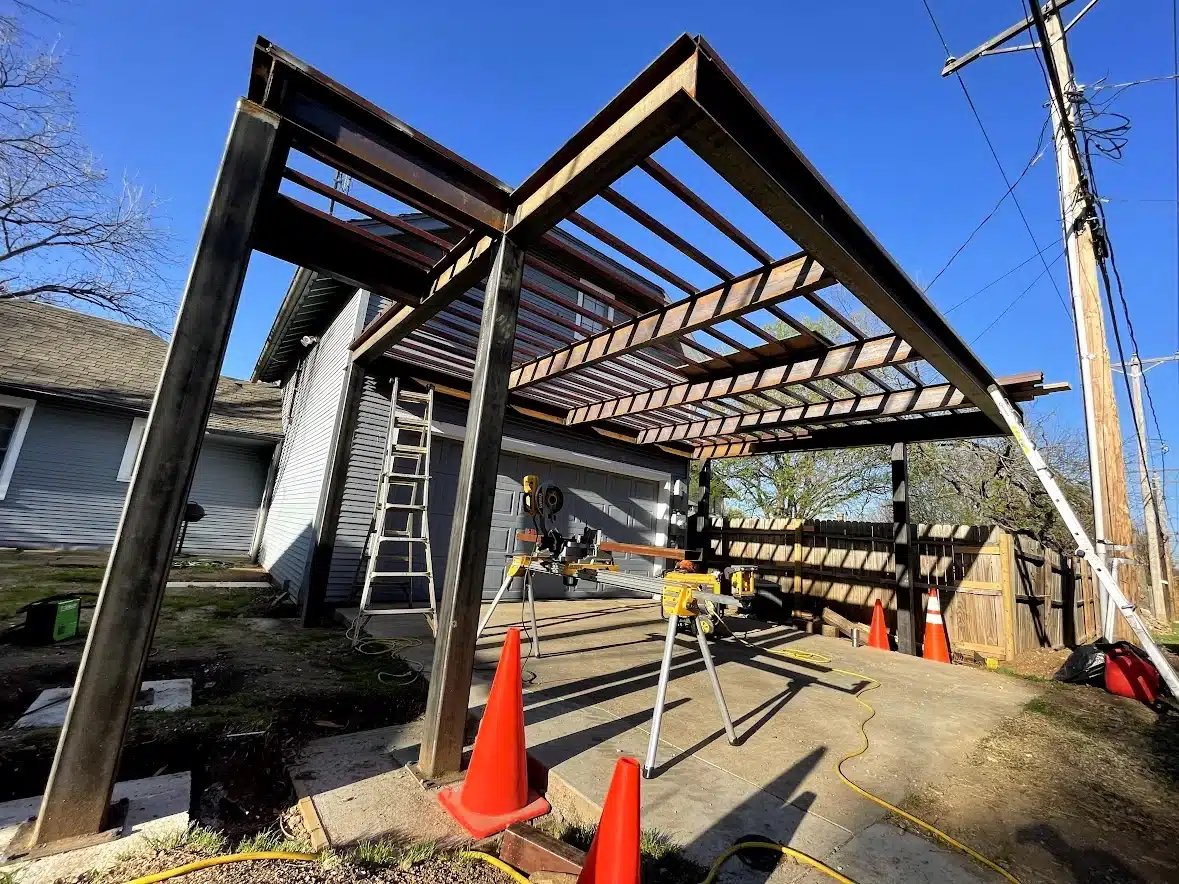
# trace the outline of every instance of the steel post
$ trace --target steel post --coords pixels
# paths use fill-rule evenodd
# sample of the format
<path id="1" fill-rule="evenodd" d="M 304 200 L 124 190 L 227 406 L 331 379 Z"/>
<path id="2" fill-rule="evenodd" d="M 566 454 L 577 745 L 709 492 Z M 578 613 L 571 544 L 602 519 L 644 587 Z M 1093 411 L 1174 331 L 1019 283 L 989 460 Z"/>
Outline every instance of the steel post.
<path id="1" fill-rule="evenodd" d="M 508 236 L 502 236 L 487 281 L 462 454 L 443 593 L 439 607 L 437 636 L 418 763 L 420 775 L 433 779 L 460 770 L 493 505 L 508 392 L 508 383 L 519 308 L 525 251 Z"/>
<path id="2" fill-rule="evenodd" d="M 33 836 L 34 846 L 102 830 L 128 725 L 150 648 L 187 498 L 215 392 L 251 249 L 251 239 L 260 206 L 277 185 L 273 170 L 282 167 L 285 151 L 278 146 L 278 116 L 244 99 L 238 103 L 141 445 Z"/>

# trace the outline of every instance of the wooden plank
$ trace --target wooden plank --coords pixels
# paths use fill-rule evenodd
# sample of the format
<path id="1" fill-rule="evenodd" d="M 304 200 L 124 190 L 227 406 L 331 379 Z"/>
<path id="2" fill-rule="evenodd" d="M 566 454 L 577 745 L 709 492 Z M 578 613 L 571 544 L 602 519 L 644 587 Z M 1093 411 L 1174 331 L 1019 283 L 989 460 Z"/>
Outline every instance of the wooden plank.
<path id="1" fill-rule="evenodd" d="M 572 409 L 566 423 L 572 425 L 704 401 L 856 372 L 864 368 L 890 365 L 920 358 L 904 341 L 894 335 L 884 335 L 867 341 L 838 346 L 817 357 L 783 362 L 771 367 L 743 372 L 709 381 L 686 382 L 653 389 Z"/>
<path id="2" fill-rule="evenodd" d="M 663 342 L 670 342 L 684 335 L 726 320 L 799 295 L 806 291 L 832 285 L 834 281 L 821 266 L 804 255 L 795 255 L 662 308 L 651 311 L 514 369 L 511 376 L 511 388 L 519 389 L 562 374 Z"/>
<path id="3" fill-rule="evenodd" d="M 353 360 L 366 365 L 382 355 L 412 332 L 445 309 L 455 300 L 476 284 L 486 273 L 492 258 L 494 241 L 490 236 L 474 233 L 464 238 L 431 271 L 425 284 L 426 294 L 416 306 L 393 306 L 385 310 L 366 326 L 350 345 Z"/>
<path id="4" fill-rule="evenodd" d="M 738 457 L 787 451 L 807 451 L 891 444 L 898 441 L 915 442 L 1005 435 L 998 430 L 990 419 L 978 412 L 934 416 L 910 421 L 898 421 L 860 426 L 817 428 L 807 435 L 788 438 L 761 440 L 736 439 L 702 444 L 694 449 L 693 457 L 697 459 Z"/>
<path id="5" fill-rule="evenodd" d="M 421 775 L 433 780 L 460 770 L 486 560 L 508 394 L 506 369 L 510 366 L 519 304 L 524 257 L 523 249 L 506 237 L 500 239 L 495 262 L 489 275 L 458 480 L 447 564 L 437 619 L 437 634 L 418 764 Z"/>
<path id="6" fill-rule="evenodd" d="M 937 385 L 920 389 L 909 389 L 887 394 L 862 395 L 807 404 L 665 425 L 640 432 L 638 440 L 641 444 L 692 439 L 740 433 L 756 429 L 778 429 L 794 424 L 811 424 L 845 420 L 849 418 L 886 415 L 919 414 L 961 407 L 966 399 L 961 393 L 948 385 Z"/>

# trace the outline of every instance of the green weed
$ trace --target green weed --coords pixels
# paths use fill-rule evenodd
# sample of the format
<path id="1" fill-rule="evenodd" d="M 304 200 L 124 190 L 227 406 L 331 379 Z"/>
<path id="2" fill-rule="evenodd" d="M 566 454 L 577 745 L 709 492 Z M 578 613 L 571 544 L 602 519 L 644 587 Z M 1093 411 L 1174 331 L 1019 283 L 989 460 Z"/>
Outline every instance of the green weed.
<path id="1" fill-rule="evenodd" d="M 403 871 L 444 853 L 436 841 L 417 842 L 405 845 L 386 839 L 360 841 L 351 852 L 353 861 L 364 864 L 382 866 L 396 866 Z"/>
<path id="2" fill-rule="evenodd" d="M 309 845 L 299 839 L 290 838 L 275 829 L 268 829 L 259 832 L 239 842 L 234 852 L 239 854 L 246 853 L 269 852 L 309 852 Z"/>

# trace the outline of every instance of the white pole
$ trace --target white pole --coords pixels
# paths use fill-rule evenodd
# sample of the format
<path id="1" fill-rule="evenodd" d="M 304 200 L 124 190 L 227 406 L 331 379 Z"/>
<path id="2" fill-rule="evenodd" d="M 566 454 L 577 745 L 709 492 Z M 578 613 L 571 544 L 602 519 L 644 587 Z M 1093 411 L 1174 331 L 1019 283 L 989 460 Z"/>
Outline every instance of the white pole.
<path id="1" fill-rule="evenodd" d="M 1017 413 L 1001 388 L 996 385 L 989 388 L 989 394 L 1001 413 L 1024 454 L 1049 496 L 1077 545 L 1077 552 L 1087 561 L 1112 602 L 1123 615 L 1174 697 L 1179 698 L 1179 677 L 1153 640 L 1148 629 L 1133 605 L 1122 593 L 1116 581 L 1097 554 L 1082 525 L 1052 475 L 1050 470 L 1028 435 Z"/>

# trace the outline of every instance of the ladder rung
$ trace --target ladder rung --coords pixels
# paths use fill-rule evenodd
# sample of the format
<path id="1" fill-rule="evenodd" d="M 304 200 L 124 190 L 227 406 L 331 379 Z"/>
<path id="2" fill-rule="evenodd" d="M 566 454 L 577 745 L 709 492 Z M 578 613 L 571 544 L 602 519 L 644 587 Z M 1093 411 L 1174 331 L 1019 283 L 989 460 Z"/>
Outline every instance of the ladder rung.
<path id="1" fill-rule="evenodd" d="M 429 481 L 430 477 L 428 474 L 410 473 L 387 473 L 386 478 L 419 479 Z"/>
<path id="2" fill-rule="evenodd" d="M 430 394 L 425 394 L 403 391 L 399 390 L 397 396 L 398 400 L 412 401 L 417 402 L 425 402 L 430 400 Z"/>
<path id="3" fill-rule="evenodd" d="M 417 453 L 424 454 L 428 453 L 429 449 L 421 446 L 408 446 L 399 444 L 395 444 L 391 450 L 396 453 L 400 454 L 409 453 Z"/>
<path id="4" fill-rule="evenodd" d="M 374 571 L 371 576 L 374 578 L 383 577 L 429 577 L 433 573 L 430 571 Z"/>
<path id="5" fill-rule="evenodd" d="M 378 535 L 378 543 L 383 542 L 424 543 L 429 542 L 427 537 L 418 536 L 382 535 Z"/>
<path id="6" fill-rule="evenodd" d="M 383 506 L 386 509 L 412 511 L 425 511 L 428 507 L 424 504 L 415 504 L 393 503 L 386 502 Z"/>

